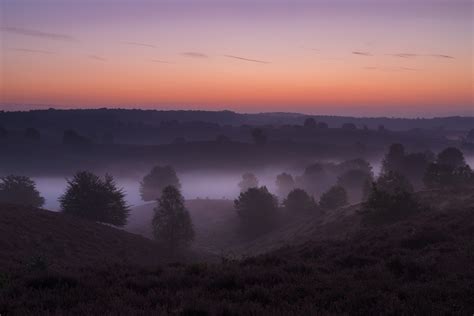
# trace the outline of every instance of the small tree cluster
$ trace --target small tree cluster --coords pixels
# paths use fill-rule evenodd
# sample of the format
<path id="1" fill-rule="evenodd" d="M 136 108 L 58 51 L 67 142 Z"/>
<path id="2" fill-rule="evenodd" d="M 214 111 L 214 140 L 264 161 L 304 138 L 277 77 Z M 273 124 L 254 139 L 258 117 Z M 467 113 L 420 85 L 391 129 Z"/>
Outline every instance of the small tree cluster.
<path id="1" fill-rule="evenodd" d="M 154 208 L 154 215 L 152 223 L 154 238 L 167 248 L 172 249 L 178 249 L 186 247 L 191 243 L 195 235 L 191 219 L 189 213 L 184 204 L 184 199 L 179 190 L 179 189 L 173 186 L 168 186 L 164 188 L 160 198 L 158 198 L 158 204 L 156 208 Z"/>
<path id="2" fill-rule="evenodd" d="M 241 221 L 242 227 L 247 233 L 254 234 L 264 231 L 270 228 L 274 223 L 278 208 L 278 201 L 276 197 L 269 192 L 267 188 L 264 186 L 257 188 L 251 188 L 244 192 L 241 192 L 238 198 L 234 202 L 234 206 Z"/>
<path id="3" fill-rule="evenodd" d="M 291 191 L 283 202 L 285 209 L 293 213 L 306 213 L 313 212 L 317 209 L 318 205 L 312 197 L 308 195 L 306 191 L 297 188 Z"/>
<path id="4" fill-rule="evenodd" d="M 24 176 L 8 175 L 10 176 L 2 177 L 0 179 L 0 203 L 7 203 L 40 207 L 44 205 L 45 200 L 40 194 L 36 188 L 36 185 L 34 181 L 28 177 Z"/>
<path id="5" fill-rule="evenodd" d="M 125 201 L 125 195 L 122 189 L 117 188 L 112 176 L 106 175 L 103 180 L 92 172 L 82 171 L 75 174 L 73 178 L 67 181 L 67 187 L 66 191 L 59 199 L 62 212 L 95 221 L 112 224 L 118 226 L 125 226 L 129 212 L 129 208 Z"/>
<path id="6" fill-rule="evenodd" d="M 256 176 L 252 173 L 246 173 L 242 175 L 242 179 L 238 184 L 239 187 L 241 192 L 244 192 L 251 188 L 255 188 L 258 187 L 259 183 L 259 182 Z"/>

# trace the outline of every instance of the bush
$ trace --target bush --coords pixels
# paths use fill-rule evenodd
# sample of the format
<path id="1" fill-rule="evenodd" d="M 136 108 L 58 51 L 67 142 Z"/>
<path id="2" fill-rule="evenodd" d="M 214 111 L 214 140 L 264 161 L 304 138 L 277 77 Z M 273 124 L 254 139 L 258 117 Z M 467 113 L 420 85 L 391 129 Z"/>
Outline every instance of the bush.
<path id="1" fill-rule="evenodd" d="M 155 166 L 143 179 L 140 184 L 140 193 L 142 200 L 147 201 L 152 201 L 158 199 L 165 187 L 170 186 L 180 189 L 181 185 L 174 169 L 170 166 Z"/>
<path id="2" fill-rule="evenodd" d="M 304 190 L 300 189 L 294 189 L 289 193 L 287 197 L 284 201 L 283 204 L 286 209 L 291 212 L 309 212 L 317 210 L 317 204 L 312 197 L 309 196 Z"/>
<path id="3" fill-rule="evenodd" d="M 362 212 L 367 222 L 376 223 L 387 223 L 397 221 L 411 215 L 427 209 L 421 205 L 412 193 L 401 190 L 396 191 L 392 193 L 379 189 L 375 183 L 367 201 L 362 204 Z"/>
<path id="4" fill-rule="evenodd" d="M 194 230 L 188 210 L 184 207 L 184 199 L 178 189 L 172 186 L 167 186 L 163 191 L 161 196 L 158 200 L 158 205 L 154 210 L 155 214 L 152 222 L 154 238 L 166 247 L 172 249 L 182 248 L 188 246 L 190 242 L 194 239 Z"/>
<path id="5" fill-rule="evenodd" d="M 129 212 L 129 208 L 125 201 L 125 195 L 122 189 L 117 188 L 112 176 L 106 174 L 104 180 L 94 174 L 86 171 L 82 171 L 75 174 L 72 180 L 67 180 L 68 186 L 66 191 L 59 199 L 62 212 L 85 218 L 91 220 L 105 223 L 109 223 L 118 226 L 125 226 Z"/>
<path id="6" fill-rule="evenodd" d="M 7 203 L 39 207 L 43 206 L 45 201 L 36 188 L 36 185 L 34 181 L 28 177 L 22 176 L 9 175 L 5 177 L 0 178 L 0 203 Z"/>
<path id="7" fill-rule="evenodd" d="M 269 228 L 274 222 L 278 207 L 278 201 L 276 197 L 269 192 L 265 186 L 258 188 L 251 188 L 244 192 L 240 193 L 239 197 L 234 202 L 235 208 L 243 226 L 243 228 L 249 232 L 256 233 Z"/>
<path id="8" fill-rule="evenodd" d="M 319 205 L 323 209 L 336 209 L 340 207 L 344 206 L 348 204 L 348 199 L 346 190 L 343 187 L 339 186 L 333 186 L 326 192 L 321 196 Z"/>

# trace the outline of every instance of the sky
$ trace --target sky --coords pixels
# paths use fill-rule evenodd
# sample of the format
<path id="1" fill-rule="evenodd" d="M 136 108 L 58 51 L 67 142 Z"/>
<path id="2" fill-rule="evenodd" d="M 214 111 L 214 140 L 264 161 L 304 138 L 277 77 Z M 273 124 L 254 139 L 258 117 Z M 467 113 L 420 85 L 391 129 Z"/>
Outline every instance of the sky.
<path id="1" fill-rule="evenodd" d="M 133 0 L 0 0 L 0 106 L 5 110 L 57 107 L 62 108 L 86 108 L 103 107 L 218 110 L 227 109 L 242 112 L 274 111 L 363 116 L 419 116 L 474 115 L 473 88 L 473 2 L 469 0 L 236 0 Z"/>

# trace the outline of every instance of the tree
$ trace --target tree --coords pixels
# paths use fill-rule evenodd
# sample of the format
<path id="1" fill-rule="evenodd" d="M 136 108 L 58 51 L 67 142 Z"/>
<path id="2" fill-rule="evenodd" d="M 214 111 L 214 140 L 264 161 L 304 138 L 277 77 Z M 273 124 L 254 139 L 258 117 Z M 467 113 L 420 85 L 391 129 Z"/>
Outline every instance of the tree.
<path id="1" fill-rule="evenodd" d="M 335 186 L 331 187 L 328 191 L 322 194 L 319 204 L 322 209 L 335 209 L 339 208 L 348 204 L 348 199 L 346 191 L 343 187 L 339 186 Z"/>
<path id="2" fill-rule="evenodd" d="M 254 128 L 251 133 L 251 135 L 256 145 L 262 146 L 266 144 L 267 142 L 267 137 L 263 130 L 259 128 Z"/>
<path id="3" fill-rule="evenodd" d="M 244 192 L 251 188 L 253 188 L 258 187 L 259 183 L 259 182 L 256 176 L 252 173 L 246 173 L 242 175 L 242 179 L 238 184 L 239 187 L 241 192 Z"/>
<path id="4" fill-rule="evenodd" d="M 140 194 L 143 201 L 150 201 L 155 200 L 159 198 L 164 188 L 168 186 L 173 186 L 180 190 L 181 184 L 173 167 L 169 166 L 156 166 L 145 176 L 140 183 Z"/>
<path id="5" fill-rule="evenodd" d="M 404 218 L 410 215 L 426 209 L 423 205 L 421 205 L 412 193 L 405 191 L 396 191 L 393 193 L 383 190 L 378 189 L 377 185 L 375 183 L 367 201 L 362 204 L 362 214 L 364 214 L 364 221 L 371 223 L 384 223 L 396 221 Z"/>
<path id="6" fill-rule="evenodd" d="M 344 173 L 338 177 L 337 184 L 345 189 L 347 193 L 349 201 L 353 202 L 353 203 L 361 201 L 363 198 L 363 189 L 364 185 L 368 182 L 372 182 L 372 174 L 367 172 L 366 170 L 358 169 L 352 169 L 354 170 L 349 170 Z"/>
<path id="7" fill-rule="evenodd" d="M 309 196 L 306 191 L 297 188 L 297 189 L 292 190 L 284 201 L 283 204 L 286 209 L 291 212 L 309 212 L 313 211 L 317 208 L 317 204 L 312 197 Z"/>
<path id="8" fill-rule="evenodd" d="M 42 138 L 41 137 L 40 133 L 37 129 L 33 128 L 27 128 L 25 131 L 25 138 L 31 141 L 37 142 L 38 141 Z"/>
<path id="9" fill-rule="evenodd" d="M 154 209 L 154 216 L 152 222 L 153 232 L 155 239 L 161 243 L 166 247 L 170 249 L 177 249 L 187 247 L 193 240 L 195 235 L 191 219 L 189 213 L 184 204 L 184 199 L 179 190 L 179 189 L 173 186 L 168 186 L 164 188 L 160 198 L 158 198 L 158 205 Z"/>
<path id="10" fill-rule="evenodd" d="M 0 203 L 7 203 L 31 206 L 36 207 L 43 207 L 45 200 L 40 194 L 36 188 L 36 185 L 34 181 L 28 177 L 22 176 L 8 175 L 10 176 L 2 177 L 0 179 Z"/>
<path id="11" fill-rule="evenodd" d="M 216 137 L 216 142 L 222 144 L 229 143 L 231 142 L 231 138 L 225 135 L 224 135 L 221 134 Z"/>
<path id="12" fill-rule="evenodd" d="M 267 188 L 264 186 L 259 188 L 251 188 L 244 192 L 240 193 L 238 199 L 234 200 L 234 206 L 240 219 L 243 228 L 247 233 L 254 234 L 265 231 L 271 227 L 275 220 L 278 207 L 278 201 L 276 197 L 269 192 Z"/>
<path id="13" fill-rule="evenodd" d="M 465 165 L 466 165 L 463 153 L 458 149 L 454 147 L 448 147 L 439 153 L 437 157 L 437 162 L 438 164 L 445 165 L 449 166 L 453 168 L 461 167 Z"/>
<path id="14" fill-rule="evenodd" d="M 474 173 L 468 165 L 460 166 L 462 167 L 453 168 L 452 166 L 445 164 L 431 163 L 428 167 L 423 178 L 423 181 L 426 187 L 432 189 L 441 188 L 465 187 L 469 186 L 474 185 Z"/>
<path id="15" fill-rule="evenodd" d="M 276 181 L 278 196 L 282 197 L 286 197 L 290 191 L 294 189 L 295 183 L 295 182 L 291 174 L 286 173 L 282 173 L 278 175 L 277 174 Z"/>
<path id="16" fill-rule="evenodd" d="M 429 160 L 426 153 L 412 153 L 404 156 L 403 167 L 403 176 L 407 177 L 408 180 L 412 182 L 413 186 L 419 188 L 422 186 L 422 179 L 425 172 L 429 164 Z"/>
<path id="17" fill-rule="evenodd" d="M 409 180 L 406 177 L 399 173 L 394 171 L 388 171 L 388 172 L 381 174 L 377 180 L 376 184 L 378 189 L 382 191 L 386 192 L 390 194 L 395 194 L 401 192 L 406 192 L 413 193 L 414 191 L 413 187 Z"/>
<path id="18" fill-rule="evenodd" d="M 386 172 L 391 171 L 401 172 L 403 168 L 403 162 L 405 155 L 405 150 L 403 145 L 398 143 L 396 143 L 391 145 L 388 152 L 383 160 L 382 165 L 382 172 Z"/>
<path id="19" fill-rule="evenodd" d="M 316 120 L 314 118 L 310 117 L 311 118 L 306 118 L 304 122 L 304 127 L 307 128 L 315 128 L 317 125 Z"/>
<path id="20" fill-rule="evenodd" d="M 75 174 L 72 180 L 67 180 L 67 187 L 65 192 L 59 199 L 61 211 L 65 213 L 70 214 L 90 220 L 106 223 L 118 226 L 125 226 L 129 212 L 129 207 L 125 201 L 125 195 L 122 189 L 118 189 L 112 176 L 106 174 L 103 180 L 93 173 L 85 171 L 80 171 Z"/>

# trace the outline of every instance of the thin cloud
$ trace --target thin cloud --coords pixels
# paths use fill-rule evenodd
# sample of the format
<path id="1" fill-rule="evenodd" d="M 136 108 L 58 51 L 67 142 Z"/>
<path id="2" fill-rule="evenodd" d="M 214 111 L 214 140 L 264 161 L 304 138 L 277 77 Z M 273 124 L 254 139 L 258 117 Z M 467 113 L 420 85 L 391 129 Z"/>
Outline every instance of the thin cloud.
<path id="1" fill-rule="evenodd" d="M 412 58 L 420 56 L 420 55 L 412 53 L 398 53 L 394 54 L 389 54 L 390 56 L 402 58 Z"/>
<path id="2" fill-rule="evenodd" d="M 454 57 L 449 55 L 437 54 L 433 54 L 429 55 L 429 56 L 437 58 L 452 59 L 454 59 Z"/>
<path id="3" fill-rule="evenodd" d="M 405 67 L 383 67 L 369 66 L 365 66 L 367 67 L 363 67 L 363 69 L 368 70 L 377 70 L 383 72 L 391 72 L 410 71 L 420 71 L 421 69 Z"/>
<path id="4" fill-rule="evenodd" d="M 354 51 L 351 53 L 355 55 L 366 56 L 372 56 L 372 54 L 368 52 Z"/>
<path id="5" fill-rule="evenodd" d="M 124 44 L 135 46 L 138 46 L 152 48 L 156 48 L 156 46 L 152 44 L 137 42 L 124 42 Z"/>
<path id="6" fill-rule="evenodd" d="M 21 52 L 30 53 L 47 54 L 55 54 L 55 52 L 42 50 L 33 49 L 19 48 L 14 48 L 10 50 Z"/>
<path id="7" fill-rule="evenodd" d="M 420 69 L 414 68 L 404 67 L 400 67 L 401 70 L 408 71 L 420 71 Z"/>
<path id="8" fill-rule="evenodd" d="M 172 62 L 162 60 L 151 60 L 151 62 L 156 63 L 172 64 L 174 63 Z"/>
<path id="9" fill-rule="evenodd" d="M 208 58 L 209 56 L 205 54 L 197 52 L 183 52 L 182 55 L 186 57 L 195 58 Z"/>
<path id="10" fill-rule="evenodd" d="M 91 59 L 104 62 L 107 60 L 105 58 L 97 55 L 88 55 L 88 58 Z"/>
<path id="11" fill-rule="evenodd" d="M 43 38 L 60 41 L 76 41 L 77 39 L 70 35 L 59 33 L 43 32 L 43 31 L 13 27 L 1 27 L 1 31 L 2 30 L 9 33 L 22 35 L 27 36 Z"/>
<path id="12" fill-rule="evenodd" d="M 261 60 L 251 59 L 238 56 L 230 55 L 224 55 L 224 57 L 235 59 L 236 59 L 249 62 L 259 63 L 266 64 L 270 63 L 269 61 L 265 61 Z"/>

